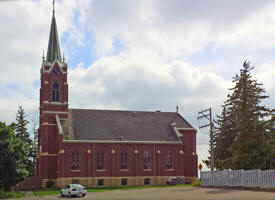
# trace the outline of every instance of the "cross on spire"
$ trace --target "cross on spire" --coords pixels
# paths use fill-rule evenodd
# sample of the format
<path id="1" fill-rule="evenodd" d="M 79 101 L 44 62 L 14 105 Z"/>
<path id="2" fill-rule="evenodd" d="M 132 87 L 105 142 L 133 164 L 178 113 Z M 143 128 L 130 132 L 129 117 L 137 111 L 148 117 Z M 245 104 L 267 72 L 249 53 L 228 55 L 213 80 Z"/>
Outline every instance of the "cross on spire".
<path id="1" fill-rule="evenodd" d="M 53 0 L 53 17 L 55 17 L 55 0 Z"/>
<path id="2" fill-rule="evenodd" d="M 44 50 L 43 48 L 42 62 L 43 61 L 44 62 L 45 61 Z"/>

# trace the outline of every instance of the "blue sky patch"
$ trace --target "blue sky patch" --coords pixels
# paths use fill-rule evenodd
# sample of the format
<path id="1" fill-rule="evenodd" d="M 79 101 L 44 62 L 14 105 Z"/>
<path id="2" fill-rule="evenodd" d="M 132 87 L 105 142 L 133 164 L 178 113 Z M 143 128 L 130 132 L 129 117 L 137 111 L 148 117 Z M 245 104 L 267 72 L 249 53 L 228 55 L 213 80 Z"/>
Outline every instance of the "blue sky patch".
<path id="1" fill-rule="evenodd" d="M 114 54 L 116 55 L 123 51 L 125 49 L 125 45 L 123 44 L 119 38 L 115 37 L 113 40 Z"/>

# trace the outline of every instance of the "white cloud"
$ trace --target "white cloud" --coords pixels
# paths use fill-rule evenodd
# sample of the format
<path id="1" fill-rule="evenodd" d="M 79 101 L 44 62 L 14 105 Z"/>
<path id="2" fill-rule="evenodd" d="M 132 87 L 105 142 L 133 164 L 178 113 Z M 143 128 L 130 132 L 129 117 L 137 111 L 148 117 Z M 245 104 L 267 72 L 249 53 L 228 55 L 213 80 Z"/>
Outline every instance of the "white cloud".
<path id="1" fill-rule="evenodd" d="M 240 46 L 251 51 L 256 50 L 259 48 L 269 48 L 275 45 L 275 41 L 274 37 L 275 29 L 275 16 L 274 12 L 275 6 L 274 1 L 273 4 L 269 4 L 261 7 L 256 10 L 256 12 L 251 13 L 251 15 L 242 21 L 237 22 L 239 23 L 232 24 L 232 28 L 231 31 L 227 30 L 219 31 L 220 33 L 216 39 L 216 45 L 229 45 L 234 47 L 238 47 Z"/>
<path id="2" fill-rule="evenodd" d="M 174 0 L 166 2 L 154 0 L 146 1 L 121 1 L 119 0 L 110 2 L 96 1 L 82 1 L 86 12 L 81 12 L 81 22 L 87 26 L 90 31 L 94 34 L 95 40 L 95 51 L 100 57 L 114 52 L 113 39 L 118 37 L 128 49 L 134 51 L 152 50 L 164 59 L 172 60 L 182 58 L 187 55 L 194 53 L 206 46 L 212 45 L 216 48 L 227 46 L 234 49 L 234 51 L 251 51 L 251 48 L 262 48 L 269 47 L 275 43 L 273 36 L 275 33 L 275 15 L 273 11 L 275 4 L 269 1 L 241 1 L 232 1 L 228 2 L 222 1 L 204 1 L 204 3 Z M 243 45 L 241 49 L 238 46 Z"/>
<path id="3" fill-rule="evenodd" d="M 15 122 L 15 117 L 19 106 L 22 106 L 27 114 L 28 114 L 28 120 L 32 120 L 35 116 L 35 121 L 38 121 L 38 112 L 39 102 L 35 99 L 33 99 L 29 98 L 22 94 L 13 91 L 7 94 L 6 93 L 6 97 L 3 97 L 0 93 L 0 121 L 6 122 L 8 124 Z"/>
<path id="4" fill-rule="evenodd" d="M 196 115 L 197 111 L 211 105 L 217 110 L 222 103 L 226 95 L 226 89 L 231 84 L 212 72 L 204 71 L 198 67 L 196 67 L 182 61 L 177 61 L 167 64 L 163 62 L 160 58 L 155 57 L 151 60 L 151 56 L 126 53 L 122 53 L 116 56 L 103 57 L 85 69 L 82 64 L 69 72 L 70 102 L 70 106 L 79 108 L 110 109 L 150 110 L 175 111 L 175 107 L 178 105 L 182 114 L 193 126 L 197 126 Z M 201 142 L 208 142 L 207 135 L 200 138 Z"/>

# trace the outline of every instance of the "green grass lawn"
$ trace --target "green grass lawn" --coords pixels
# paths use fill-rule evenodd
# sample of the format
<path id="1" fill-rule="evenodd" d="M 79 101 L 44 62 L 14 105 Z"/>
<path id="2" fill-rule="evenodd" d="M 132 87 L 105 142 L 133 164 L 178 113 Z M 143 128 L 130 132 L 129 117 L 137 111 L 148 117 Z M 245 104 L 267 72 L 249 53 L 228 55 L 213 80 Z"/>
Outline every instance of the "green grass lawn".
<path id="1" fill-rule="evenodd" d="M 60 194 L 60 190 L 58 189 L 43 189 L 45 190 L 40 190 L 34 191 L 34 195 L 37 196 L 42 196 L 51 195 L 55 195 Z"/>
<path id="2" fill-rule="evenodd" d="M 1 192 L 0 190 L 0 199 L 6 199 L 15 198 L 19 198 L 24 197 L 24 193 L 22 192 Z"/>
<path id="3" fill-rule="evenodd" d="M 172 187 L 176 187 L 174 186 L 181 187 L 189 187 L 193 185 L 163 185 L 161 186 L 141 186 L 123 187 L 111 187 L 93 188 L 88 188 L 87 191 L 90 192 L 102 192 L 106 191 L 121 190 L 141 189 L 159 188 Z M 54 195 L 60 194 L 60 190 L 54 189 L 50 190 L 50 189 L 46 190 L 38 190 L 34 192 L 34 195 L 37 196 Z"/>
<path id="4" fill-rule="evenodd" d="M 183 184 L 185 185 L 168 185 L 152 186 L 136 186 L 120 187 L 100 188 L 91 188 L 86 190 L 89 192 L 99 192 L 103 191 L 120 190 L 124 190 L 139 189 L 143 189 L 158 188 L 175 187 L 189 187 L 193 185 L 187 185 Z"/>

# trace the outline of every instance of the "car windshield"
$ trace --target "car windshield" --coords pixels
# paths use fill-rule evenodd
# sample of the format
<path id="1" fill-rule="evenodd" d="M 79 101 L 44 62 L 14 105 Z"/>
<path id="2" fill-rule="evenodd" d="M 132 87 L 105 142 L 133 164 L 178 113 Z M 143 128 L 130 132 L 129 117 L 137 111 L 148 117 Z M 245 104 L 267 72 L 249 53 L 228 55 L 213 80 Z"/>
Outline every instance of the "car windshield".
<path id="1" fill-rule="evenodd" d="M 72 187 L 78 188 L 82 188 L 83 186 L 79 184 L 72 184 Z"/>

